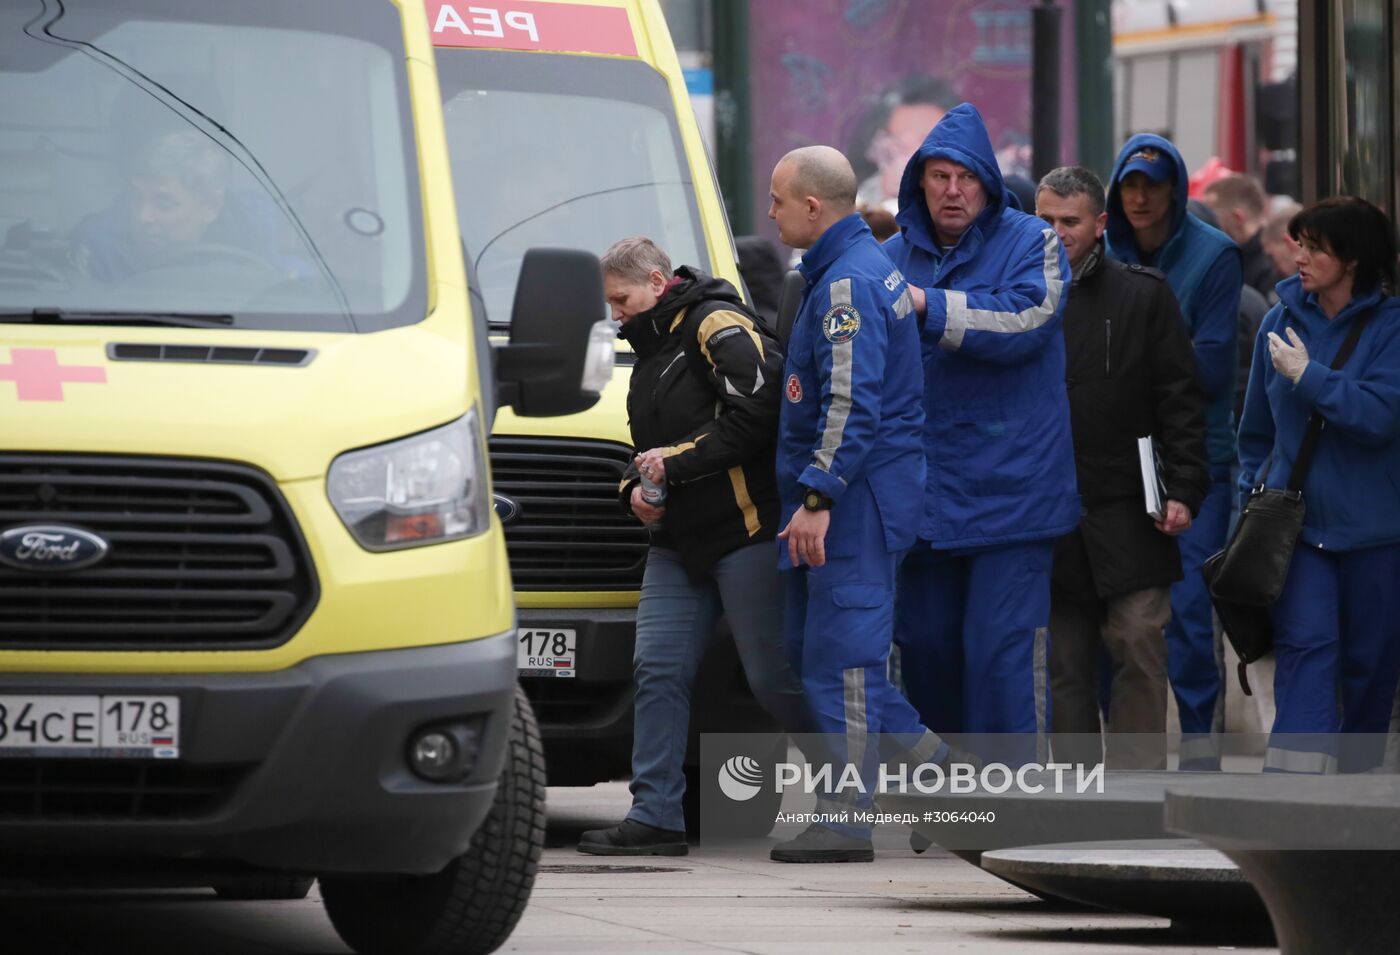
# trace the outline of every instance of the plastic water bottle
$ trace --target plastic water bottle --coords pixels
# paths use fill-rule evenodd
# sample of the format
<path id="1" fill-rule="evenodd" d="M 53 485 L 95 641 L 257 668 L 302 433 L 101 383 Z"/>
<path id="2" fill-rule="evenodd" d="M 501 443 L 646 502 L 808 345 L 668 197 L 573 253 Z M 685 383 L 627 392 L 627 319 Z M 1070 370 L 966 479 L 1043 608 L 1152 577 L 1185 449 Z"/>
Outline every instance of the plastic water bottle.
<path id="1" fill-rule="evenodd" d="M 640 479 L 642 500 L 654 507 L 659 507 L 664 504 L 667 494 L 666 482 L 664 477 L 658 482 L 648 478 L 645 474 L 640 474 Z"/>

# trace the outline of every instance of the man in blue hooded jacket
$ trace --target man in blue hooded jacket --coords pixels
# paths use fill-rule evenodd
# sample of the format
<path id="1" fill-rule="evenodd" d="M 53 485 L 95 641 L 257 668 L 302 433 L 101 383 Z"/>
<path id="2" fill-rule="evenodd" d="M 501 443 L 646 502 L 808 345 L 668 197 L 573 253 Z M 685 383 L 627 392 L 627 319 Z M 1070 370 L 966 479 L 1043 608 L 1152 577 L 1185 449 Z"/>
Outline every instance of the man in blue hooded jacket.
<path id="1" fill-rule="evenodd" d="M 912 303 L 902 278 L 853 207 L 858 183 L 848 161 L 832 147 L 810 146 L 789 152 L 773 170 L 770 213 L 785 244 L 807 249 L 798 268 L 808 283 L 787 347 L 776 468 L 782 510 L 779 565 L 784 572 L 787 643 L 819 731 L 825 735 L 832 760 L 856 767 L 865 791 L 847 794 L 846 810 L 870 811 L 881 742 L 920 762 L 947 758 L 949 752 L 887 680 L 898 557 L 911 545 L 923 480 L 921 378 Z M 770 857 L 781 862 L 861 862 L 873 859 L 869 824 L 820 822 L 793 840 L 774 847 Z"/>
<path id="2" fill-rule="evenodd" d="M 944 115 L 906 166 L 900 190 L 897 234 L 884 247 L 908 279 L 920 326 L 925 383 L 923 447 L 928 467 L 917 541 L 900 573 L 897 637 L 906 692 L 934 732 L 1017 733 L 1036 747 L 1013 746 L 1022 757 L 1042 755 L 1048 723 L 1047 661 L 1051 571 L 1055 540 L 1076 527 L 1080 515 L 1066 386 L 1061 314 L 1070 276 L 1066 254 L 1053 229 L 1016 209 L 1004 184 L 982 119 L 974 107 L 964 103 Z"/>
<path id="3" fill-rule="evenodd" d="M 1128 140 L 1115 162 L 1108 195 L 1105 244 L 1110 256 L 1126 263 L 1153 267 L 1164 273 L 1175 294 L 1193 344 L 1199 378 L 1206 397 L 1206 434 L 1211 484 L 1191 528 L 1178 537 L 1184 577 L 1171 587 L 1172 618 L 1167 628 L 1168 673 L 1178 705 L 1182 735 L 1180 764 L 1183 769 L 1218 769 L 1219 759 L 1210 735 L 1220 697 L 1221 673 L 1217 660 L 1211 602 L 1199 568 L 1226 543 L 1231 507 L 1230 469 L 1235 459 L 1234 410 L 1239 309 L 1243 280 L 1240 250 L 1230 238 L 1188 212 L 1188 171 L 1174 144 L 1159 136 L 1144 133 Z"/>

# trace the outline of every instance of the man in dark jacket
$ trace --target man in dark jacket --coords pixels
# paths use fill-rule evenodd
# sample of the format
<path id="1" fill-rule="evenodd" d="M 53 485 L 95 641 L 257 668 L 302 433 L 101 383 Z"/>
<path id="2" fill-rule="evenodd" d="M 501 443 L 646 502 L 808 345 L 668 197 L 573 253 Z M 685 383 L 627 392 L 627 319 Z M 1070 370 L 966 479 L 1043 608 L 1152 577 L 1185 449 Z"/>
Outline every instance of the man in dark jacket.
<path id="1" fill-rule="evenodd" d="M 1182 735 L 1179 764 L 1185 769 L 1206 770 L 1219 768 L 1219 756 L 1212 733 L 1222 681 L 1211 601 L 1200 572 L 1204 561 L 1223 547 L 1227 537 L 1232 497 L 1231 468 L 1235 460 L 1234 404 L 1237 363 L 1236 355 L 1242 278 L 1240 249 L 1229 237 L 1188 212 L 1188 170 L 1176 146 L 1158 135 L 1140 134 L 1131 138 L 1118 154 L 1109 188 L 1104 245 L 1110 258 L 1161 270 L 1175 294 L 1193 346 L 1199 380 L 1206 396 L 1205 425 L 1211 484 L 1190 529 L 1179 539 L 1184 575 L 1172 588 L 1172 619 L 1167 629 L 1169 674 L 1179 713 Z"/>
<path id="2" fill-rule="evenodd" d="M 720 612 L 726 613 L 750 686 L 759 702 L 792 733 L 810 730 L 808 709 L 783 641 L 783 597 L 772 549 L 780 515 L 774 465 L 783 355 L 774 336 L 748 309 L 734 286 L 684 265 L 672 272 L 668 256 L 649 239 L 637 237 L 616 242 L 602 257 L 605 292 L 621 332 L 637 353 L 627 399 L 631 437 L 639 453 L 618 489 L 623 506 L 654 527 L 638 607 L 634 673 L 636 684 L 631 811 L 619 826 L 582 833 L 579 851 L 604 855 L 681 855 L 687 852 L 682 802 L 691 688 Z M 666 487 L 666 499 L 651 504 L 642 496 L 641 477 Z"/>
<path id="3" fill-rule="evenodd" d="M 1066 248 L 1073 280 L 1065 311 L 1066 371 L 1078 482 L 1083 508 L 1080 525 L 1058 543 L 1052 578 L 1050 671 L 1055 759 L 1096 764 L 1101 758 L 1097 670 L 1101 645 L 1109 651 L 1113 673 L 1107 754 L 1110 768 L 1161 769 L 1166 765 L 1167 653 L 1164 628 L 1170 617 L 1169 585 L 1183 576 L 1176 535 L 1188 527 L 1206 492 L 1208 475 L 1204 444 L 1204 398 L 1196 378 L 1194 355 L 1174 295 L 1159 271 L 1106 259 L 1101 240 L 1107 219 L 1102 183 L 1083 167 L 1061 167 L 1043 177 L 1036 195 L 1036 213 L 1054 228 Z M 1150 434 L 1158 448 L 1166 492 L 1165 513 L 1156 521 L 1146 513 L 1136 439 Z"/>
<path id="4" fill-rule="evenodd" d="M 1247 175 L 1235 174 L 1214 181 L 1205 190 L 1203 200 L 1215 213 L 1220 229 L 1241 248 L 1243 284 L 1255 289 L 1270 303 L 1277 301 L 1275 286 L 1283 276 L 1278 273 L 1262 242 L 1262 231 L 1267 218 L 1267 198 L 1257 179 Z"/>

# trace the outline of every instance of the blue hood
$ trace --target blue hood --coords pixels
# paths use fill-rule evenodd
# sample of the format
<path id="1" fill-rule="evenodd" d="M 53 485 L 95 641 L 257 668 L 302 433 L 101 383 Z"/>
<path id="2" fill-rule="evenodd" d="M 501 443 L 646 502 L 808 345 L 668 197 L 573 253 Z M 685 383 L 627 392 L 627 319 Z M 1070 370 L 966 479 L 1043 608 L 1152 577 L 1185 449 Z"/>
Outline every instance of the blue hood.
<path id="1" fill-rule="evenodd" d="M 987 205 L 968 229 L 981 228 L 983 232 L 1011 203 L 984 122 L 976 108 L 968 103 L 962 103 L 945 114 L 930 132 L 921 146 L 907 164 L 902 177 L 898 197 L 899 211 L 895 219 L 912 243 L 936 254 L 938 249 L 921 182 L 923 163 L 930 158 L 942 158 L 965 165 L 978 176 L 987 194 Z"/>
<path id="2" fill-rule="evenodd" d="M 1107 198 L 1108 223 L 1106 228 L 1110 245 L 1123 252 L 1135 249 L 1133 230 L 1123 211 L 1118 181 L 1129 158 L 1141 148 L 1154 148 L 1162 154 L 1163 159 L 1172 163 L 1175 170 L 1175 178 L 1169 240 L 1179 233 L 1188 216 L 1189 172 L 1178 150 L 1169 140 L 1154 134 L 1138 134 L 1129 139 L 1120 151 L 1113 167 Z"/>

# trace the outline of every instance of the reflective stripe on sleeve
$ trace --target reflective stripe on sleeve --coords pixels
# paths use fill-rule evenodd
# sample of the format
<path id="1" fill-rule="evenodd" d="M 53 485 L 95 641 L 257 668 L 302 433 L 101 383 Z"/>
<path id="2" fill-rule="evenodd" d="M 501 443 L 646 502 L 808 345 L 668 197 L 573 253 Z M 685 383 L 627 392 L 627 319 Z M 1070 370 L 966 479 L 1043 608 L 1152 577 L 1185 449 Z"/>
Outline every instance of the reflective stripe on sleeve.
<path id="1" fill-rule="evenodd" d="M 1063 282 L 1059 266 L 1059 242 L 1054 230 L 1043 229 L 1043 274 L 1046 290 L 1045 298 L 1041 303 L 1018 313 L 968 308 L 966 292 L 945 291 L 946 309 L 946 327 L 938 345 L 947 350 L 957 350 L 961 345 L 965 334 L 968 330 L 1012 334 L 1035 330 L 1050 320 L 1057 310 L 1063 291 Z"/>
<path id="2" fill-rule="evenodd" d="M 906 317 L 914 311 L 915 305 L 911 290 L 906 286 L 902 293 L 894 305 L 894 310 L 896 319 L 902 319 Z"/>
<path id="3" fill-rule="evenodd" d="M 829 473 L 835 456 L 841 445 L 845 428 L 852 406 L 852 381 L 853 347 L 852 340 L 832 344 L 832 370 L 830 382 L 830 402 L 820 445 L 814 456 L 813 464 L 819 469 Z M 852 305 L 851 279 L 845 278 L 833 282 L 829 288 L 831 306 Z"/>

